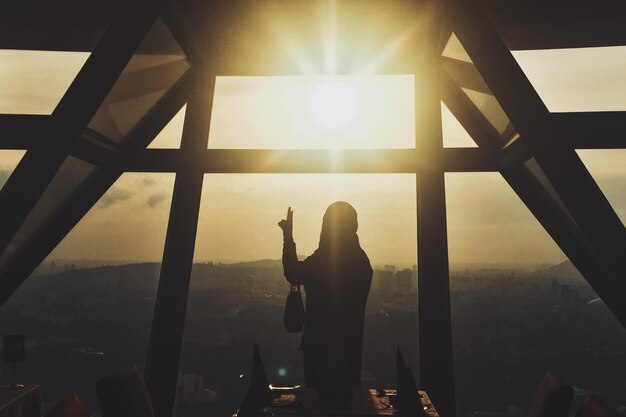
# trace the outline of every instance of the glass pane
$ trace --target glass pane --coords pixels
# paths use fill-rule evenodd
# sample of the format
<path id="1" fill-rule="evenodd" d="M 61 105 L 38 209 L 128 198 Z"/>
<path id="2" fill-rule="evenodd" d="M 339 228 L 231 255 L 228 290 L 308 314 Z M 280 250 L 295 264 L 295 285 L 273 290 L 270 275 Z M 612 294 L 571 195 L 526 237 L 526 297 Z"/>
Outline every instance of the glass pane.
<path id="1" fill-rule="evenodd" d="M 170 121 L 148 146 L 148 148 L 163 149 L 175 149 L 180 147 L 186 109 L 186 105 L 181 108 L 181 109 Z"/>
<path id="2" fill-rule="evenodd" d="M 552 112 L 611 111 L 626 111 L 626 46 L 539 50 L 525 51 L 512 51 L 513 55 L 546 106 Z"/>
<path id="3" fill-rule="evenodd" d="M 443 143 L 444 147 L 477 147 L 477 145 L 469 134 L 444 103 L 441 102 L 442 131 L 443 137 Z"/>
<path id="4" fill-rule="evenodd" d="M 615 407 L 623 403 L 623 376 L 626 371 L 626 331 L 615 318 L 498 173 L 472 173 L 468 174 L 446 174 L 446 190 L 451 288 L 457 415 L 462 416 L 491 414 L 526 415 L 539 382 L 548 369 L 557 371 L 576 391 L 572 410 L 576 410 L 581 399 L 587 393 L 597 393 L 609 404 Z"/>
<path id="5" fill-rule="evenodd" d="M 534 157 L 528 160 L 524 163 L 524 167 L 527 171 L 531 175 L 536 179 L 541 186 L 547 193 L 552 200 L 556 203 L 563 213 L 570 219 L 572 223 L 576 223 L 572 216 L 548 178 L 545 174 L 543 170 L 539 165 Z"/>
<path id="6" fill-rule="evenodd" d="M 474 65 L 461 43 L 453 32 L 442 54 L 444 58 L 442 61 L 442 67 L 463 91 L 484 116 L 501 135 L 503 143 L 506 143 L 517 133 L 498 101 L 492 93 L 478 70 Z"/>
<path id="7" fill-rule="evenodd" d="M 0 150 L 0 191 L 12 173 L 19 163 L 26 152 L 22 150 Z"/>
<path id="8" fill-rule="evenodd" d="M 462 45 L 460 41 L 453 31 L 441 55 L 448 58 L 459 60 L 469 63 L 473 63 L 471 59 Z"/>
<path id="9" fill-rule="evenodd" d="M 465 93 L 476 106 L 499 133 L 508 137 L 512 137 L 515 131 L 511 127 L 510 122 L 506 114 L 499 104 L 497 100 L 493 95 L 480 92 L 465 88 L 461 88 Z"/>
<path id="10" fill-rule="evenodd" d="M 214 416 L 230 416 L 238 407 L 249 384 L 249 369 L 253 341 L 259 342 L 270 384 L 303 384 L 302 357 L 299 348 L 301 334 L 287 333 L 282 324 L 283 309 L 289 286 L 284 277 L 280 259 L 282 254 L 282 234 L 276 223 L 284 217 L 289 206 L 294 209 L 294 234 L 299 255 L 310 255 L 318 246 L 322 217 L 328 205 L 335 200 L 347 200 L 358 212 L 360 244 L 367 254 L 375 271 L 365 314 L 362 376 L 365 387 L 395 387 L 395 346 L 400 345 L 409 364 L 417 371 L 417 317 L 415 272 L 416 238 L 415 175 L 254 175 L 231 174 L 205 176 L 180 371 L 182 378 L 202 377 L 202 387 L 212 391 L 202 413 Z M 180 393 L 176 410 L 182 415 L 194 398 Z"/>
<path id="11" fill-rule="evenodd" d="M 64 162 L 59 169 L 48 187 L 44 192 L 39 200 L 35 205 L 16 235 L 5 251 L 0 256 L 0 265 L 6 261 L 24 242 L 28 240 L 35 231 L 63 204 L 65 200 L 83 184 L 97 169 L 94 165 L 70 156 Z"/>
<path id="12" fill-rule="evenodd" d="M 581 159 L 592 176 L 619 217 L 622 223 L 626 225 L 626 149 L 612 149 L 610 150 L 577 150 L 578 155 Z"/>
<path id="13" fill-rule="evenodd" d="M 189 64 L 184 54 L 163 22 L 158 19 L 131 59 L 89 124 L 88 128 L 105 137 L 118 143 L 122 143 L 125 136 L 187 71 Z"/>
<path id="14" fill-rule="evenodd" d="M 217 77 L 209 143 L 210 148 L 244 149 L 249 148 L 320 149 L 350 149 L 411 148 L 415 146 L 415 112 L 413 76 L 405 75 L 384 76 L 298 77 Z"/>
<path id="15" fill-rule="evenodd" d="M 88 52 L 42 51 L 22 50 L 6 50 L 0 50 L 0 113 L 21 114 L 51 114 L 91 53 Z"/>
<path id="16" fill-rule="evenodd" d="M 100 415 L 94 383 L 99 377 L 132 362 L 143 368 L 148 342 L 169 211 L 174 174 L 124 174 L 16 292 L 0 309 L 0 327 L 4 333 L 24 334 L 26 338 L 26 361 L 17 365 L 17 379 L 19 383 L 36 383 L 42 386 L 43 400 L 47 409 L 69 392 L 77 393 L 93 415 Z M 2 373 L 3 383 L 10 383 L 10 371 Z"/>

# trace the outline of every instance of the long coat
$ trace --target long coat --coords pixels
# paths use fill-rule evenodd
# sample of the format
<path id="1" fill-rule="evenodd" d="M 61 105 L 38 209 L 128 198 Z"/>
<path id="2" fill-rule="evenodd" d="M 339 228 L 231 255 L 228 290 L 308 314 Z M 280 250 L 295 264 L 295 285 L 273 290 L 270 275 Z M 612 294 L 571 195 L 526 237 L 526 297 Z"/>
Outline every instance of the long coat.
<path id="1" fill-rule="evenodd" d="M 306 358 L 311 358 L 318 366 L 331 362 L 339 362 L 347 365 L 356 386 L 360 386 L 360 375 L 365 309 L 373 274 L 369 259 L 358 243 L 345 246 L 337 250 L 318 249 L 303 261 L 297 259 L 296 246 L 293 240 L 285 239 L 283 249 L 283 262 L 285 277 L 290 283 L 304 286 L 306 298 L 305 315 L 305 324 L 300 349 L 305 353 L 305 377 L 307 372 Z"/>

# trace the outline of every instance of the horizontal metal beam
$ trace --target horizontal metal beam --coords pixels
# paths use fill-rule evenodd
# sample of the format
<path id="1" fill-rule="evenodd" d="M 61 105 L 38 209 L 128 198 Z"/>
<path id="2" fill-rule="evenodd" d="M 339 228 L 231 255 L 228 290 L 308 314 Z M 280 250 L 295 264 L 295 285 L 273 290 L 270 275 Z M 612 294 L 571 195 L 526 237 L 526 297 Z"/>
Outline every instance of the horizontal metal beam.
<path id="1" fill-rule="evenodd" d="M 558 1 L 531 2 L 524 0 L 480 0 L 483 6 L 509 48 L 516 50 L 626 45 L 626 30 L 623 22 L 624 6 L 621 0 L 581 1 L 574 2 Z M 8 2 L 0 17 L 0 49 L 58 50 L 73 51 L 92 51 L 123 1 L 40 1 Z M 220 19 L 220 7 L 211 2 L 179 2 L 159 1 L 166 4 L 191 3 L 199 7 L 201 17 L 206 9 L 216 15 L 215 20 Z M 281 5 L 295 2 L 288 0 L 277 3 Z"/>
<path id="2" fill-rule="evenodd" d="M 181 150 L 159 149 L 147 149 L 128 156 L 123 163 L 123 170 L 129 172 L 179 172 L 190 159 L 195 160 L 205 173 L 419 173 L 421 168 L 437 167 L 446 172 L 498 171 L 498 162 L 495 156 L 476 148 L 448 148 L 443 151 L 441 161 L 423 159 L 416 149 L 337 150 L 258 150 L 208 149 L 203 152 L 196 152 L 190 157 Z"/>
<path id="3" fill-rule="evenodd" d="M 544 1 L 510 0 L 480 0 L 484 10 L 509 49 L 514 50 L 574 48 L 626 45 L 626 26 L 623 19 L 626 14 L 624 2 L 619 0 L 579 1 L 566 1 L 562 0 Z"/>
<path id="4" fill-rule="evenodd" d="M 51 116 L 47 115 L 8 114 L 0 114 L 0 149 L 15 149 L 28 150 L 37 145 L 45 136 L 49 136 L 49 132 L 51 127 Z"/>
<path id="5" fill-rule="evenodd" d="M 563 133 L 566 139 L 574 149 L 621 149 L 626 148 L 626 112 L 576 112 L 574 113 L 551 113 L 550 117 L 557 128 L 559 132 Z"/>
<path id="6" fill-rule="evenodd" d="M 120 3 L 95 1 L 81 2 L 55 1 L 29 1 L 27 2 L 14 2 L 6 3 L 0 16 L 0 49 L 28 50 L 77 51 L 91 52 L 96 46 L 114 17 L 120 9 Z"/>

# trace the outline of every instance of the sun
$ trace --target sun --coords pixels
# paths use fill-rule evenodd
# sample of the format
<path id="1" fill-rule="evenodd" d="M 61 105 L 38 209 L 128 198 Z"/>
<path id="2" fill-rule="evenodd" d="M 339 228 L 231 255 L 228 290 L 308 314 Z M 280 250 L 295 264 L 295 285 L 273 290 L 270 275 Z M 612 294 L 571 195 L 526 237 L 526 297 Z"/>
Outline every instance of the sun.
<path id="1" fill-rule="evenodd" d="M 359 107 L 359 103 L 358 96 L 354 88 L 350 84 L 339 81 L 326 81 L 316 86 L 311 92 L 309 96 L 309 109 L 314 120 L 321 126 L 330 130 L 338 130 L 347 127 L 354 119 L 357 114 Z"/>

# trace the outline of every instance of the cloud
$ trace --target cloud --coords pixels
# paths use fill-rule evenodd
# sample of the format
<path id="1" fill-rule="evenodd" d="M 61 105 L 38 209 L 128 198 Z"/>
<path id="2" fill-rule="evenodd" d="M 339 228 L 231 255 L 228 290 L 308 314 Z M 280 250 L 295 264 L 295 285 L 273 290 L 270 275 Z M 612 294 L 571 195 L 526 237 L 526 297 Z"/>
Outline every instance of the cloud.
<path id="1" fill-rule="evenodd" d="M 103 208 L 111 206 L 119 202 L 127 200 L 134 194 L 127 190 L 119 188 L 111 188 L 100 200 L 98 204 Z"/>
<path id="2" fill-rule="evenodd" d="M 150 196 L 147 201 L 147 205 L 151 208 L 155 208 L 159 206 L 162 202 L 169 200 L 171 194 L 165 191 L 161 192 L 157 193 Z"/>

